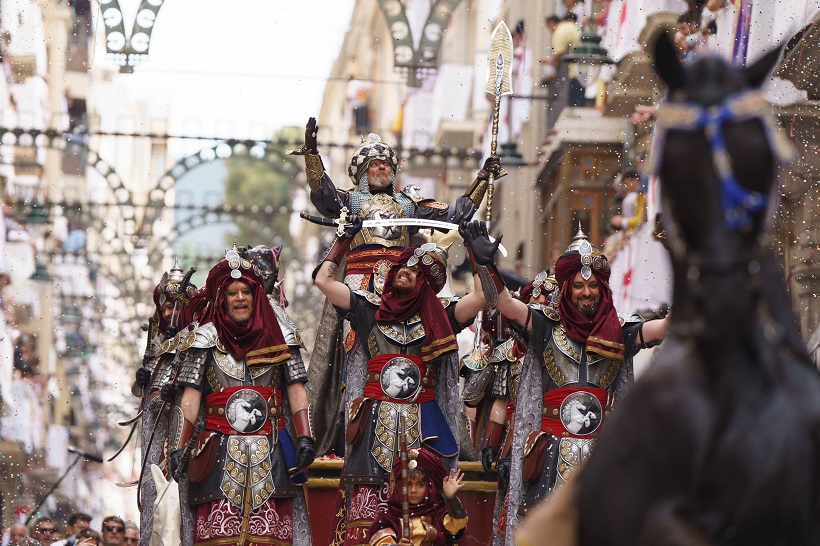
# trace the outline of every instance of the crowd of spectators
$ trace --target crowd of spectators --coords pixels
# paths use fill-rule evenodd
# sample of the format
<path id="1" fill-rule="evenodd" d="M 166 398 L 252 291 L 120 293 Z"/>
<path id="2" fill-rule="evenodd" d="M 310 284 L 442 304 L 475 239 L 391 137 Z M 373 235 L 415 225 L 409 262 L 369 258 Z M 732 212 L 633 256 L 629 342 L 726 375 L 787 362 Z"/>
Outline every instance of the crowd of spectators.
<path id="1" fill-rule="evenodd" d="M 103 520 L 99 531 L 91 528 L 92 516 L 81 512 L 77 512 L 70 515 L 63 525 L 48 517 L 40 517 L 28 526 L 22 523 L 16 523 L 3 530 L 1 546 L 135 546 L 139 541 L 139 529 L 137 525 L 131 522 L 126 522 L 118 516 L 107 516 Z"/>

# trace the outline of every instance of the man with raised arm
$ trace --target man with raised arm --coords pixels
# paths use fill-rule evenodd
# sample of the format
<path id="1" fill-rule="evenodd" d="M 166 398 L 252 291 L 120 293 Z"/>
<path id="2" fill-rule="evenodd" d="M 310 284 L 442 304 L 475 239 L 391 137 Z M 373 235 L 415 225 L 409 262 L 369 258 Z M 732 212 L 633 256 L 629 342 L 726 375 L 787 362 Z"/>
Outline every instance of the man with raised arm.
<path id="1" fill-rule="evenodd" d="M 666 319 L 646 322 L 635 316 L 620 317 L 614 308 L 608 283 L 610 271 L 606 257 L 593 246 L 580 229 L 567 250 L 555 264 L 556 279 L 560 293 L 557 307 L 538 304 L 526 304 L 510 297 L 493 262 L 498 243 L 490 243 L 484 225 L 470 223 L 462 233 L 476 267 L 488 304 L 531 334 L 523 367 L 516 402 L 508 516 L 508 531 L 516 526 L 519 518 L 550 492 L 564 485 L 590 455 L 604 421 L 634 380 L 632 358 L 637 351 L 663 339 L 669 326 Z"/>
<path id="2" fill-rule="evenodd" d="M 344 211 L 363 220 L 422 219 L 455 223 L 471 219 L 485 195 L 491 174 L 497 179 L 505 175 L 497 156 L 488 157 L 469 189 L 451 205 L 422 197 L 415 185 L 400 189 L 395 186 L 399 157 L 378 135 L 371 133 L 352 154 L 348 166 L 348 174 L 354 186 L 352 190 L 339 190 L 327 174 L 318 151 L 316 119 L 311 117 L 306 126 L 304 146 L 291 153 L 304 156 L 306 174 L 312 203 L 324 217 L 338 218 Z M 384 282 L 384 274 L 391 264 L 395 263 L 404 248 L 411 245 L 413 236 L 420 227 L 404 225 L 362 228 L 351 242 L 349 253 L 338 258 L 342 267 L 339 276 L 353 290 L 376 291 L 376 285 Z M 311 360 L 320 364 L 309 368 L 311 401 L 314 405 L 320 401 L 326 406 L 339 406 L 344 373 L 340 356 L 354 345 L 356 333 L 343 331 L 336 313 L 326 304 L 321 318 Z M 338 414 L 334 412 L 314 416 L 319 445 L 316 450 L 321 455 L 337 447 Z"/>
<path id="3" fill-rule="evenodd" d="M 457 343 L 455 337 L 485 304 L 480 290 L 460 298 L 440 298 L 436 295 L 446 283 L 446 251 L 431 243 L 404 249 L 387 274 L 381 292 L 354 290 L 335 279 L 339 262 L 361 228 L 361 218 L 355 218 L 333 245 L 316 272 L 315 283 L 341 315 L 348 319 L 357 337 L 347 356 L 345 415 L 347 445 L 334 526 L 329 544 L 350 546 L 369 543 L 367 533 L 378 512 L 378 504 L 388 497 L 387 477 L 392 467 L 400 436 L 404 436 L 408 448 L 424 447 L 441 457 L 447 468 L 454 469 L 458 453 L 462 407 L 459 391 Z M 392 381 L 397 376 L 401 376 L 403 388 L 394 391 Z"/>

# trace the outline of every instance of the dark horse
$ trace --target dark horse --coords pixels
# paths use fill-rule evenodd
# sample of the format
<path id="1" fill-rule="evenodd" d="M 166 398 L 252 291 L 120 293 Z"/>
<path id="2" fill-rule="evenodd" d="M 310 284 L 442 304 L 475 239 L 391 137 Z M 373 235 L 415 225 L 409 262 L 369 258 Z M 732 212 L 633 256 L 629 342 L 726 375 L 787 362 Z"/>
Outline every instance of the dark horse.
<path id="1" fill-rule="evenodd" d="M 656 131 L 661 143 L 658 167 L 662 187 L 664 218 L 674 270 L 674 306 L 669 334 L 656 360 L 610 420 L 576 486 L 579 545 L 753 545 L 820 544 L 820 375 L 812 365 L 796 328 L 778 261 L 769 246 L 769 232 L 777 203 L 776 166 L 783 149 L 757 89 L 767 78 L 781 51 L 772 52 L 748 68 L 733 67 L 717 58 L 706 57 L 684 66 L 679 62 L 672 44 L 663 36 L 655 45 L 655 69 L 669 88 L 668 101 L 661 108 Z"/>

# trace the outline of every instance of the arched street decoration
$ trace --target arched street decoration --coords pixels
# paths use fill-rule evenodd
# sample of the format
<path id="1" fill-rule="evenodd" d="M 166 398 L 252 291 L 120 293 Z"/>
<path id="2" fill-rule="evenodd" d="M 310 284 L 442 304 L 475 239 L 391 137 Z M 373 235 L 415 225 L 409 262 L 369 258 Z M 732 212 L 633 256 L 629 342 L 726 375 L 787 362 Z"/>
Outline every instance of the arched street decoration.
<path id="1" fill-rule="evenodd" d="M 114 168 L 99 156 L 95 150 L 88 149 L 85 154 L 85 163 L 99 173 L 106 181 L 119 207 L 119 216 L 123 230 L 121 235 L 125 238 L 130 238 L 136 234 L 136 215 L 131 191 L 124 185 L 121 178 Z M 45 147 L 59 150 L 64 152 L 77 142 L 70 139 L 76 135 L 65 134 L 54 130 L 46 130 L 11 128 L 0 127 L 0 144 L 9 146 L 30 147 Z"/>
<path id="2" fill-rule="evenodd" d="M 155 187 L 149 192 L 147 205 L 138 232 L 142 240 L 149 238 L 153 232 L 153 226 L 167 205 L 166 196 L 180 178 L 190 171 L 201 165 L 215 161 L 233 158 L 263 161 L 285 176 L 293 179 L 302 173 L 301 167 L 295 162 L 291 156 L 287 156 L 282 149 L 268 141 L 242 140 L 227 140 L 216 144 L 212 147 L 203 149 L 192 155 L 182 158 L 161 177 Z"/>
<path id="3" fill-rule="evenodd" d="M 412 86 L 420 86 L 419 75 L 434 70 L 438 67 L 439 53 L 444 32 L 454 11 L 461 0 L 437 0 L 431 7 L 420 36 L 413 36 L 406 12 L 405 2 L 401 0 L 379 0 L 380 7 L 385 16 L 394 44 L 394 65 L 397 69 L 409 72 L 408 77 L 408 84 Z"/>
<path id="4" fill-rule="evenodd" d="M 130 32 L 126 32 L 124 16 L 120 6 L 119 0 L 99 0 L 106 34 L 106 49 L 109 57 L 119 66 L 122 73 L 132 73 L 135 67 L 148 57 L 151 35 L 156 18 L 165 0 L 141 0 Z"/>
<path id="5" fill-rule="evenodd" d="M 231 207 L 226 205 L 220 210 L 203 211 L 187 217 L 174 225 L 173 231 L 176 239 L 186 234 L 202 227 L 218 224 L 235 224 L 237 216 L 241 216 L 243 226 L 260 234 L 263 239 L 272 243 L 277 235 L 270 222 L 266 221 L 261 215 L 274 215 L 274 207 L 268 206 L 237 206 Z M 154 238 L 146 250 L 147 256 L 155 256 L 157 252 L 162 252 L 160 245 L 166 245 L 168 241 L 158 238 Z"/>

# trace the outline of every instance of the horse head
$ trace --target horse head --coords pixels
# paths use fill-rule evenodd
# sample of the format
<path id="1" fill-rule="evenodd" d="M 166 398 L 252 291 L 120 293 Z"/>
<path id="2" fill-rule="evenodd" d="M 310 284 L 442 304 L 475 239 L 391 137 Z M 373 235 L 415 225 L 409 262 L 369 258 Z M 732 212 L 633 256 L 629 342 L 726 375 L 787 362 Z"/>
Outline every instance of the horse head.
<path id="1" fill-rule="evenodd" d="M 675 276 L 676 315 L 693 318 L 697 332 L 708 336 L 704 323 L 719 319 L 725 327 L 713 329 L 714 323 L 708 325 L 717 338 L 733 337 L 747 330 L 759 299 L 763 283 L 756 276 L 763 269 L 764 236 L 770 226 L 777 200 L 776 169 L 778 160 L 788 155 L 788 148 L 770 116 L 770 107 L 763 99 L 759 89 L 781 55 L 781 49 L 772 50 L 748 68 L 734 66 L 717 57 L 706 56 L 684 66 L 668 37 L 662 35 L 655 45 L 655 70 L 669 88 L 667 98 L 659 111 L 653 162 L 662 187 L 663 224 L 668 234 Z"/>
<path id="2" fill-rule="evenodd" d="M 150 541 L 150 546 L 178 546 L 181 542 L 181 522 L 179 486 L 173 479 L 167 480 L 157 465 L 151 464 L 150 469 L 156 487 L 157 495 L 153 508 L 153 520 L 152 535 Z"/>

